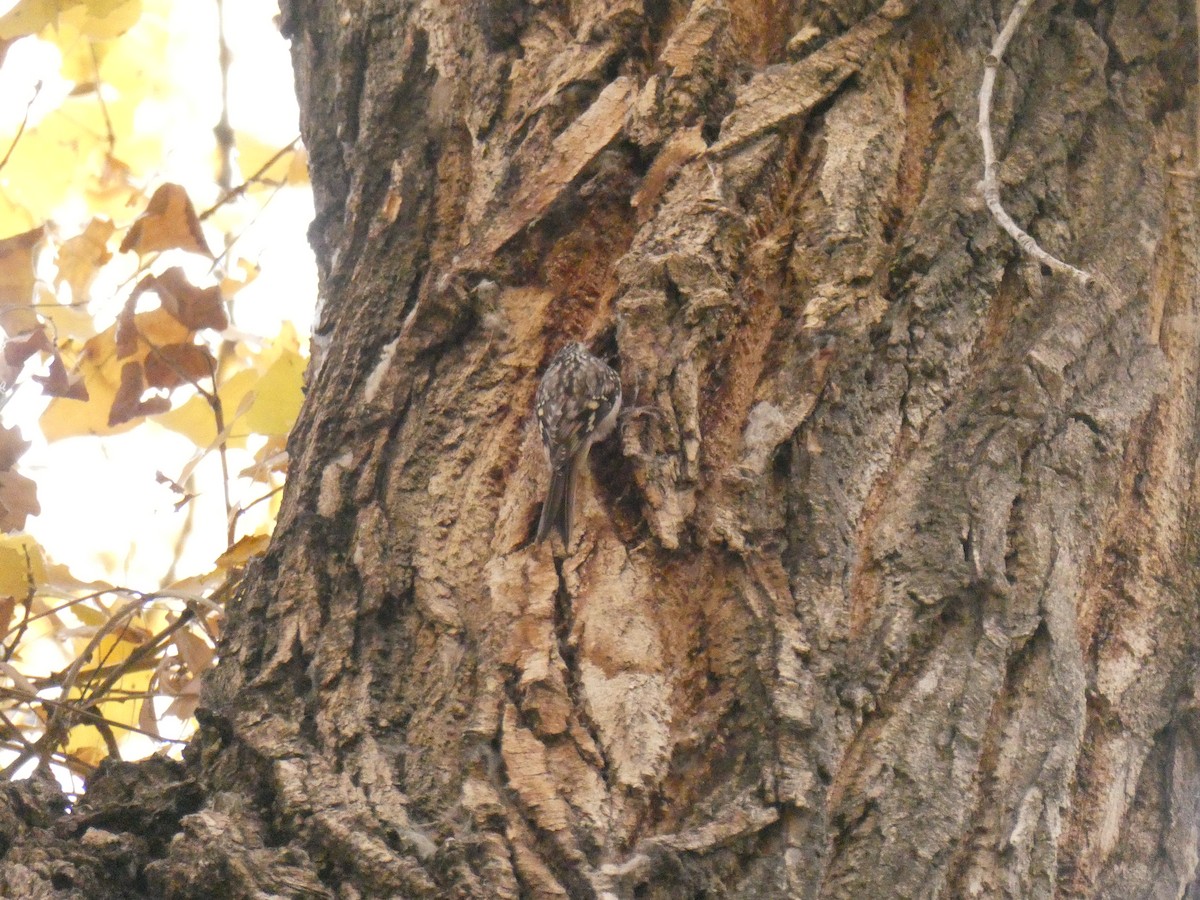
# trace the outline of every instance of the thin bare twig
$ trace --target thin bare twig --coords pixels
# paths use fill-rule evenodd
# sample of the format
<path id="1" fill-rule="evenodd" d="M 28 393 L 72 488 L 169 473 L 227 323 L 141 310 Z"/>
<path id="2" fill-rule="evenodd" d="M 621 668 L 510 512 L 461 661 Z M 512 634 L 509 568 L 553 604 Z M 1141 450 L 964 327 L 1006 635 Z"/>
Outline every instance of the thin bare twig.
<path id="1" fill-rule="evenodd" d="M 21 622 L 16 629 L 16 633 L 12 641 L 5 646 L 3 656 L 4 662 L 10 662 L 26 631 L 31 620 L 32 604 L 36 594 L 36 580 L 33 575 L 32 562 L 26 547 L 24 551 L 28 588 L 23 603 L 23 614 Z"/>
<path id="2" fill-rule="evenodd" d="M 32 745 L 25 746 L 14 742 L 0 741 L 0 748 L 19 753 L 17 758 L 8 766 L 0 772 L 0 781 L 9 780 L 14 772 L 20 768 L 25 762 L 34 757 L 41 757 L 40 752 Z M 52 752 L 47 756 L 51 761 L 66 768 L 73 774 L 86 779 L 94 772 L 96 767 L 81 760 L 74 756 L 59 752 Z"/>
<path id="3" fill-rule="evenodd" d="M 240 517 L 256 505 L 260 503 L 268 500 L 283 490 L 283 484 L 266 493 L 244 506 L 240 506 L 233 512 L 234 520 L 233 524 L 236 529 L 236 524 Z"/>
<path id="4" fill-rule="evenodd" d="M 202 222 L 211 216 L 225 204 L 245 193 L 250 187 L 264 180 L 265 173 L 271 169 L 274 165 L 288 153 L 293 151 L 300 140 L 300 136 L 298 135 L 286 145 L 281 148 L 274 154 L 255 172 L 239 184 L 229 189 L 209 208 L 199 214 L 198 219 Z"/>
<path id="5" fill-rule="evenodd" d="M 52 721 L 48 722 L 41 737 L 24 751 L 0 773 L 0 780 L 6 780 L 29 759 L 36 756 L 43 760 L 60 753 L 53 748 L 61 744 L 70 726 L 62 722 L 62 713 L 68 718 L 75 717 L 85 720 L 82 724 L 103 725 L 141 734 L 159 741 L 183 745 L 185 740 L 169 738 L 154 734 L 139 727 L 112 720 L 90 709 L 79 707 L 70 702 L 48 698 L 13 687 L 0 687 L 0 696 L 6 696 L 31 704 L 37 703 L 53 708 Z"/>
<path id="6" fill-rule="evenodd" d="M 224 191 L 229 191 L 233 184 L 235 145 L 234 133 L 229 117 L 229 70 L 232 56 L 225 33 L 224 0 L 216 0 L 218 41 L 218 59 L 221 82 L 221 115 L 218 123 L 214 130 L 217 141 L 220 164 L 218 176 L 218 183 Z"/>
<path id="7" fill-rule="evenodd" d="M 148 603 L 156 599 L 154 595 L 141 595 L 133 599 L 109 618 L 95 633 L 84 649 L 64 672 L 61 684 L 62 696 L 69 697 L 84 666 L 101 645 L 104 638 L 118 628 L 124 628 L 128 620 L 143 609 Z M 56 744 L 65 733 L 61 720 L 62 709 L 55 707 L 55 711 L 49 716 L 46 726 L 46 732 L 39 744 L 49 740 Z M 60 705 L 73 712 L 81 712 L 69 703 L 64 703 Z"/>
<path id="8" fill-rule="evenodd" d="M 170 638 L 194 618 L 194 612 L 189 608 L 182 613 L 178 619 L 159 632 L 148 642 L 137 649 L 124 661 L 116 665 L 111 673 L 103 681 L 99 687 L 92 688 L 93 677 L 89 677 L 86 687 L 89 691 L 92 698 L 88 704 L 101 702 L 113 685 L 125 674 L 162 649 Z"/>
<path id="9" fill-rule="evenodd" d="M 135 331 L 138 338 L 146 343 L 151 352 L 194 388 L 209 405 L 213 412 L 215 429 L 219 435 L 225 435 L 225 427 L 222 403 L 219 395 L 218 366 L 210 363 L 209 379 L 213 388 L 211 393 L 203 388 L 198 382 L 181 369 L 177 367 L 161 354 L 160 348 L 138 330 L 135 324 Z M 223 494 L 227 518 L 232 515 L 233 507 L 230 489 L 229 468 L 227 458 L 227 436 L 221 439 L 217 448 L 219 454 L 223 477 Z M 227 542 L 231 546 L 233 542 L 232 531 Z"/>
<path id="10" fill-rule="evenodd" d="M 0 711 L 0 719 L 6 727 L 6 734 L 21 744 L 25 750 L 36 752 L 34 744 L 25 737 L 23 733 L 9 717 L 2 711 Z"/>
<path id="11" fill-rule="evenodd" d="M 31 615 L 28 621 L 32 623 L 43 618 L 50 617 L 79 604 L 94 601 L 108 593 L 120 593 L 131 594 L 130 590 L 117 587 L 105 588 L 82 596 L 69 599 L 57 606 L 50 607 L 39 613 Z M 48 597 L 57 597 L 61 595 L 43 592 L 38 592 L 37 596 Z M 6 634 L 13 634 L 20 626 L 10 627 Z M 14 644 L 20 643 L 14 640 Z"/>
<path id="12" fill-rule="evenodd" d="M 133 691 L 116 687 L 123 677 L 133 672 L 155 670 L 168 644 L 178 632 L 197 624 L 216 643 L 202 614 L 197 613 L 195 606 L 209 613 L 221 611 L 217 600 L 227 598 L 237 585 L 226 580 L 209 598 L 183 593 L 146 594 L 126 588 L 110 587 L 28 616 L 28 620 L 9 629 L 8 636 L 23 635 L 30 621 L 52 615 L 81 602 L 95 602 L 108 593 L 130 598 L 98 629 L 81 654 L 62 672 L 25 679 L 15 672 L 12 686 L 0 685 L 0 700 L 6 698 L 17 703 L 0 703 L 0 747 L 15 752 L 15 758 L 0 771 L 0 781 L 10 777 L 31 759 L 65 766 L 72 772 L 85 775 L 92 767 L 62 750 L 74 725 L 85 724 L 96 726 L 108 755 L 119 759 L 119 743 L 113 729 L 139 733 L 163 743 L 187 743 L 112 719 L 101 712 L 101 703 L 152 702 L 167 692 L 151 689 Z M 174 621 L 154 634 L 121 661 L 110 665 L 105 661 L 120 641 L 120 635 L 130 628 L 130 619 L 154 602 L 168 598 L 183 601 L 185 607 Z M 9 716 L 27 706 L 40 717 L 39 726 L 22 729 Z M 89 665 L 106 638 L 114 635 L 118 637 L 99 659 Z M 45 688 L 58 688 L 58 699 L 41 695 Z M 36 738 L 25 736 L 31 730 L 41 732 Z"/>
<path id="13" fill-rule="evenodd" d="M 1085 286 L 1092 282 L 1092 276 L 1046 252 L 1037 242 L 1014 221 L 1004 208 L 1000 196 L 998 169 L 991 131 L 991 105 L 997 70 L 1007 47 L 1033 0 L 1017 0 L 1002 31 L 998 34 L 985 61 L 984 74 L 980 90 L 978 128 L 984 151 L 984 174 L 981 187 L 986 204 L 996 220 L 1027 254 L 1053 271 L 1070 275 Z"/>
<path id="14" fill-rule="evenodd" d="M 36 101 L 43 87 L 43 82 L 40 80 L 36 82 L 33 95 L 30 99 L 26 107 L 22 121 L 7 151 L 2 159 L 0 159 L 0 169 L 3 169 L 8 163 L 28 124 L 30 114 L 32 107 Z"/>
<path id="15" fill-rule="evenodd" d="M 115 760 L 121 760 L 119 745 L 111 727 L 107 721 L 95 722 L 94 726 L 100 734 L 106 746 L 107 753 Z"/>
<path id="16" fill-rule="evenodd" d="M 102 115 L 105 124 L 108 149 L 108 157 L 114 157 L 115 151 L 116 137 L 106 102 L 103 96 L 103 84 L 100 77 L 99 62 L 94 42 L 89 41 L 89 49 L 93 66 L 95 85 L 95 93 Z"/>
<path id="17" fill-rule="evenodd" d="M 273 189 L 239 233 L 233 236 L 223 251 L 216 255 L 209 269 L 210 273 L 216 270 L 218 266 L 224 263 L 232 248 L 239 241 L 255 226 L 259 218 L 279 193 L 286 185 L 286 181 L 274 185 Z"/>

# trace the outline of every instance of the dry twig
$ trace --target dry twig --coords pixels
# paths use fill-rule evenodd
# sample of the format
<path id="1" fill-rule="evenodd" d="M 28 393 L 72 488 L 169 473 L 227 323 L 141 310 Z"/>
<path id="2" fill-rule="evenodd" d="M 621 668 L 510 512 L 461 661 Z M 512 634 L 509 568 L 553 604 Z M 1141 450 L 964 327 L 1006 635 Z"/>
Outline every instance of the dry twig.
<path id="1" fill-rule="evenodd" d="M 1053 271 L 1070 275 L 1085 286 L 1092 282 L 1092 275 L 1053 256 L 1041 248 L 1034 238 L 1017 225 L 1004 208 L 1000 196 L 998 169 L 991 131 L 991 105 L 997 70 L 1007 47 L 1033 0 L 1017 0 L 1002 31 L 998 34 L 985 61 L 985 69 L 980 91 L 978 129 L 984 151 L 984 175 L 981 188 L 986 204 L 996 220 L 1027 254 Z"/>

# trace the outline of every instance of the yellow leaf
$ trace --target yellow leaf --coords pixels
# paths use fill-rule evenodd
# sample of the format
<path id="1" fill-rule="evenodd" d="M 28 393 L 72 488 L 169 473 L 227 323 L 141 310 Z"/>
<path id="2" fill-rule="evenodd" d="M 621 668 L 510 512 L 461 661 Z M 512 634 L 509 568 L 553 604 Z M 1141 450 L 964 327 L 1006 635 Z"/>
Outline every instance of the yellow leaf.
<path id="1" fill-rule="evenodd" d="M 240 290 L 250 284 L 257 278 L 261 271 L 260 267 L 241 258 L 232 269 L 222 280 L 220 285 L 221 295 L 226 298 L 231 298 Z"/>
<path id="2" fill-rule="evenodd" d="M 85 0 L 85 5 L 72 10 L 62 17 L 78 16 L 80 30 L 89 37 L 96 40 L 104 40 L 117 37 L 126 32 L 137 23 L 142 13 L 142 0 Z"/>
<path id="3" fill-rule="evenodd" d="M 76 111 L 75 106 L 66 104 L 24 132 L 4 170 L 6 200 L 14 206 L 41 220 L 48 218 L 65 202 L 85 189 L 102 163 L 107 149 L 104 121 L 97 104 L 92 102 Z M 15 136 L 15 130 L 0 137 L 0 144 L 7 147 Z M 128 216 L 128 211 L 92 209 L 93 213 L 106 212 Z M 64 109 L 71 109 L 71 115 L 65 114 Z"/>
<path id="4" fill-rule="evenodd" d="M 65 749 L 68 754 L 91 766 L 98 766 L 107 755 L 106 745 L 97 729 L 93 726 L 78 726 L 70 730 L 68 744 Z"/>
<path id="5" fill-rule="evenodd" d="M 296 420 L 303 398 L 302 390 L 305 359 L 295 351 L 287 348 L 271 366 L 255 386 L 256 397 L 243 422 L 252 432 L 265 435 L 284 435 L 288 434 Z"/>
<path id="6" fill-rule="evenodd" d="M 22 598 L 28 595 L 31 589 L 45 582 L 46 570 L 40 547 L 29 535 L 9 535 L 0 538 L 0 596 L 11 596 Z"/>
<path id="7" fill-rule="evenodd" d="M 71 20 L 60 20 L 54 28 L 46 30 L 40 35 L 41 39 L 52 43 L 59 48 L 61 56 L 60 73 L 64 79 L 73 82 L 77 85 L 91 85 L 94 91 L 98 75 L 98 68 L 109 48 L 116 45 L 108 42 L 99 42 L 88 39 Z"/>
<path id="8" fill-rule="evenodd" d="M 266 182 L 266 186 L 281 183 L 292 185 L 308 185 L 307 155 L 304 150 L 298 143 L 291 151 L 279 154 L 284 145 L 268 144 L 249 132 L 239 131 L 236 137 L 239 167 L 246 177 L 257 174 L 260 180 Z M 277 155 L 280 156 L 264 171 L 259 171 Z"/>
<path id="9" fill-rule="evenodd" d="M 135 427 L 136 422 L 130 422 L 114 427 L 109 427 L 107 423 L 111 401 L 111 395 L 107 404 L 94 398 L 87 402 L 54 397 L 39 420 L 39 424 L 47 441 L 55 441 L 63 438 L 92 434 L 97 435 L 102 434 L 109 435 L 122 433 Z"/>
<path id="10" fill-rule="evenodd" d="M 205 448 L 211 445 L 215 439 L 217 432 L 212 408 L 201 396 L 193 396 L 177 407 L 156 417 L 155 421 L 162 426 L 185 436 L 198 447 Z"/>
<path id="11" fill-rule="evenodd" d="M 137 726 L 139 707 L 138 702 L 125 702 L 116 701 L 98 704 L 97 711 L 106 718 L 115 721 Z M 153 677 L 153 671 L 140 671 L 127 673 L 113 685 L 113 690 L 134 693 L 148 691 Z M 125 641 L 123 645 L 121 661 L 136 649 L 140 644 Z M 121 729 L 115 729 L 118 740 L 129 736 Z M 118 661 L 116 654 L 108 657 L 105 664 L 110 665 Z"/>
<path id="12" fill-rule="evenodd" d="M 82 233 L 63 242 L 58 254 L 58 273 L 55 279 L 56 286 L 60 286 L 65 282 L 71 286 L 72 301 L 77 303 L 86 300 L 90 286 L 98 271 L 111 257 L 107 244 L 116 227 L 110 220 L 94 217 Z"/>
<path id="13" fill-rule="evenodd" d="M 71 608 L 71 613 L 85 625 L 91 628 L 98 628 L 104 625 L 109 619 L 109 614 L 88 604 L 77 604 Z"/>
<path id="14" fill-rule="evenodd" d="M 87 10 L 87 14 L 99 18 L 105 18 L 131 5 L 141 6 L 140 0 L 83 0 L 83 4 Z"/>
<path id="15" fill-rule="evenodd" d="M 300 148 L 292 157 L 287 173 L 286 180 L 289 185 L 298 186 L 305 186 L 310 183 L 309 160 L 306 148 Z"/>
<path id="16" fill-rule="evenodd" d="M 199 396 L 194 396 L 180 406 L 155 417 L 155 423 L 186 436 L 200 448 L 212 447 L 218 437 L 213 410 L 205 399 Z M 227 426 L 233 426 L 230 430 L 230 444 L 236 446 L 244 439 L 246 428 L 236 418 L 236 412 L 243 398 L 259 380 L 259 374 L 253 370 L 243 370 L 222 384 L 218 392 Z"/>
<path id="17" fill-rule="evenodd" d="M 125 661 L 131 653 L 144 643 L 145 632 L 139 627 L 130 624 L 123 628 L 118 627 L 114 633 L 105 635 L 100 641 L 98 646 L 94 651 L 91 659 L 87 660 L 81 670 L 81 681 L 85 681 L 93 668 L 100 666 L 111 666 Z M 84 649 L 91 638 L 80 638 L 80 652 Z"/>
<path id="18" fill-rule="evenodd" d="M 39 283 L 37 292 L 38 312 L 44 320 L 48 320 L 53 326 L 53 332 L 61 343 L 73 343 L 85 341 L 96 335 L 96 323 L 83 306 L 67 305 L 58 303 L 56 296 L 45 283 Z"/>
<path id="19" fill-rule="evenodd" d="M 53 20 L 52 26 L 42 34 L 43 38 L 52 40 L 58 37 L 58 32 L 65 31 L 70 36 L 81 36 L 89 41 L 107 41 L 118 37 L 136 25 L 142 14 L 142 0 L 63 0 L 59 3 L 61 10 Z"/>
<path id="20" fill-rule="evenodd" d="M 0 18 L 0 40 L 6 40 L 36 33 L 56 19 L 60 9 L 80 3 L 83 0 L 20 0 L 17 5 Z"/>
<path id="21" fill-rule="evenodd" d="M 299 342 L 294 327 L 286 322 L 280 335 L 259 353 L 245 362 L 254 368 L 244 369 L 228 378 L 219 389 L 230 446 L 240 446 L 248 434 L 287 435 L 294 423 L 302 398 L 301 388 L 305 361 L 298 351 Z M 185 435 L 201 448 L 212 448 L 218 437 L 212 411 L 201 397 L 193 397 L 179 407 L 155 418 L 156 423 Z"/>
<path id="22" fill-rule="evenodd" d="M 262 534 L 244 536 L 217 558 L 216 564 L 226 568 L 232 568 L 243 565 L 252 557 L 262 554 L 266 550 L 271 536 Z"/>
<path id="23" fill-rule="evenodd" d="M 0 234 L 11 233 L 27 230 L 43 220 L 34 216 L 31 210 L 11 197 L 11 191 L 7 185 L 5 191 L 0 194 Z M 11 142 L 11 135 L 6 138 Z"/>
<path id="24" fill-rule="evenodd" d="M 107 755 L 107 747 L 95 725 L 80 725 L 71 729 L 65 751 L 96 764 Z M 94 712 L 113 723 L 120 723 L 139 727 L 140 701 L 130 700 L 102 702 L 93 707 Z M 107 666 L 124 660 L 139 644 L 107 637 L 101 644 L 100 652 L 96 654 L 95 660 L 104 659 Z M 115 692 L 144 693 L 149 689 L 153 674 L 152 670 L 127 673 L 111 687 Z M 130 734 L 128 730 L 112 725 L 112 732 L 118 743 L 128 738 Z M 69 700 L 81 699 L 81 690 L 72 691 Z M 88 680 L 83 676 L 80 687 Z"/>
<path id="25" fill-rule="evenodd" d="M 57 592 L 68 594 L 75 592 L 79 592 L 91 594 L 103 591 L 112 590 L 113 586 L 107 582 L 96 580 L 88 582 L 81 581 L 73 575 L 67 566 L 57 563 L 52 563 L 45 567 L 45 578 L 47 585 Z"/>

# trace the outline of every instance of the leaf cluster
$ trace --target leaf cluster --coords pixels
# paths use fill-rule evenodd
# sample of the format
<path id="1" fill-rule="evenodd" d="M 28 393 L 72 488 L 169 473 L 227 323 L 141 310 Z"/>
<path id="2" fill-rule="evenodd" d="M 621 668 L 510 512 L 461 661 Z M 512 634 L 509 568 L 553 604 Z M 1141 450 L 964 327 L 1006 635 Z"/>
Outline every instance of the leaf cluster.
<path id="1" fill-rule="evenodd" d="M 285 439 L 300 405 L 305 355 L 294 328 L 268 340 L 243 333 L 234 325 L 237 294 L 258 275 L 257 264 L 237 254 L 238 237 L 281 189 L 306 183 L 305 160 L 296 140 L 277 148 L 235 131 L 228 146 L 215 145 L 209 174 L 196 175 L 212 203 L 199 212 L 195 188 L 160 178 L 166 136 L 138 127 L 138 116 L 167 107 L 188 85 L 171 84 L 167 0 L 22 0 L 0 18 L 0 79 L 26 43 L 56 49 L 60 59 L 57 77 L 70 88 L 50 101 L 44 80 L 34 83 L 19 121 L 0 123 L 0 327 L 5 337 L 0 358 L 0 406 L 19 391 L 37 390 L 49 399 L 36 425 L 45 441 L 100 439 L 136 430 L 167 429 L 191 440 L 196 452 L 180 471 L 151 470 L 182 515 L 206 488 L 221 492 L 226 512 L 225 551 L 206 575 L 137 590 L 107 582 L 81 582 L 21 530 L 40 512 L 36 481 L 18 468 L 29 445 L 18 428 L 0 426 L 0 682 L 0 767 L 7 776 L 26 770 L 31 760 L 84 775 L 106 755 L 120 755 L 129 734 L 165 741 L 161 718 L 189 721 L 195 710 L 201 675 L 215 663 L 223 607 L 250 556 L 264 550 L 269 527 L 238 528 L 248 509 L 277 501 L 286 469 Z M 257 168 L 237 185 L 210 174 L 235 155 Z M 220 460 L 221 484 L 201 486 L 197 467 L 213 456 Z M 231 450 L 251 460 L 235 473 Z M 224 44 L 212 47 L 213 59 L 227 57 Z"/>

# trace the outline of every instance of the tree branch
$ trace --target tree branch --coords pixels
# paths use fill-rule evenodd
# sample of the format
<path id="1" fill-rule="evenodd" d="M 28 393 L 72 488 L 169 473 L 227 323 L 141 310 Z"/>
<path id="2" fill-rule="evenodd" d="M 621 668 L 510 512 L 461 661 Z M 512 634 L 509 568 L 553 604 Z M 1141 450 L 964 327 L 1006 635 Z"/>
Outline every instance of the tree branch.
<path id="1" fill-rule="evenodd" d="M 26 107 L 22 121 L 8 149 L 0 161 L 0 169 L 3 169 L 9 161 L 24 133 L 27 127 L 31 110 L 41 92 L 43 86 L 43 82 L 39 80 L 36 84 L 32 95 Z"/>
<path id="2" fill-rule="evenodd" d="M 1070 275 L 1086 287 L 1094 279 L 1088 273 L 1057 258 L 1043 250 L 1034 239 L 1014 221 L 1004 208 L 1000 196 L 998 169 L 991 131 L 991 109 L 996 73 L 1004 53 L 1033 0 L 1017 0 L 1002 31 L 997 36 L 985 61 L 985 68 L 980 90 L 978 128 L 984 155 L 984 175 L 980 186 L 985 201 L 994 218 L 1027 254 L 1053 271 Z"/>

